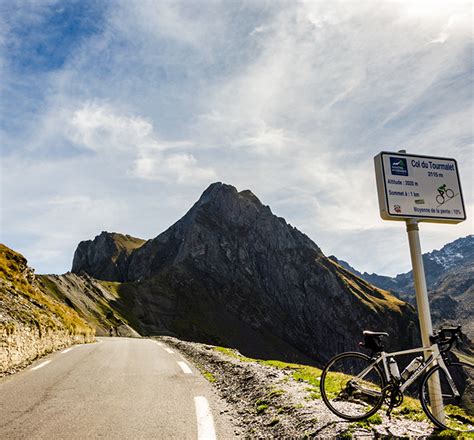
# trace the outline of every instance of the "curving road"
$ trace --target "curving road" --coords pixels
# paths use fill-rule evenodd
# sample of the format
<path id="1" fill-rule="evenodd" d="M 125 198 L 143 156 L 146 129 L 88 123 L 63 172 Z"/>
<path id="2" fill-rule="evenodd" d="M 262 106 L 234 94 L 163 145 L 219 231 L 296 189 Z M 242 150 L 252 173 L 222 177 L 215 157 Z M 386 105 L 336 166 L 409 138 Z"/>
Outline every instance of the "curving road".
<path id="1" fill-rule="evenodd" d="M 220 414 L 224 404 L 215 396 L 209 383 L 188 363 L 177 353 L 162 343 L 146 339 L 112 338 L 99 338 L 97 343 L 75 346 L 41 359 L 20 373 L 0 379 L 0 439 L 7 439 L 189 439 L 209 440 L 234 438 L 234 431 L 229 421 Z"/>

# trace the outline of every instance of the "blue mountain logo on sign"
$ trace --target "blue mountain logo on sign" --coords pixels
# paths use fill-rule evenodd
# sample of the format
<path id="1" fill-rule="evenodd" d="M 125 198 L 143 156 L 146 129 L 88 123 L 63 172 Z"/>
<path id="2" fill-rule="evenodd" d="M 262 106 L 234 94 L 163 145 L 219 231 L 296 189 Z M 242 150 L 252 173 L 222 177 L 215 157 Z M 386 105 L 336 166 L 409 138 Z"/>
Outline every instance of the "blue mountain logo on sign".
<path id="1" fill-rule="evenodd" d="M 390 162 L 391 174 L 394 175 L 408 176 L 408 172 L 407 161 L 405 158 L 400 158 L 390 157 Z"/>

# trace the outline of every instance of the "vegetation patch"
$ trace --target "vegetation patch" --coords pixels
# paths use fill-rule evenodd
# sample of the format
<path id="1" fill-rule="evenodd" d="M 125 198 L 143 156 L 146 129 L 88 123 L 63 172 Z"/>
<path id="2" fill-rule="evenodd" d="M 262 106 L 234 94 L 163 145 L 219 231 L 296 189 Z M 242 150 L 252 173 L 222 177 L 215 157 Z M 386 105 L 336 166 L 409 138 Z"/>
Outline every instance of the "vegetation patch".
<path id="1" fill-rule="evenodd" d="M 41 335 L 49 331 L 64 329 L 72 335 L 82 335 L 87 338 L 93 337 L 94 331 L 73 309 L 59 302 L 42 291 L 37 283 L 32 271 L 28 268 L 26 258 L 0 243 L 0 275 L 2 279 L 2 289 L 0 289 L 0 302 L 7 304 L 14 304 L 6 312 L 12 321 L 16 321 L 31 326 L 37 327 Z M 13 302 L 9 297 L 14 297 Z"/>
<path id="2" fill-rule="evenodd" d="M 259 362 L 255 359 L 249 358 L 243 356 L 235 350 L 230 348 L 224 347 L 215 346 L 213 349 L 227 356 L 238 359 L 241 361 L 246 362 Z"/>
<path id="3" fill-rule="evenodd" d="M 383 423 L 382 417 L 378 414 L 376 413 L 367 419 L 367 421 L 371 424 L 378 425 Z"/>
<path id="4" fill-rule="evenodd" d="M 339 440 L 352 439 L 353 437 L 354 429 L 349 428 L 346 430 L 341 432 L 337 435 L 337 439 Z"/>
<path id="5" fill-rule="evenodd" d="M 385 290 L 375 288 L 367 282 L 353 274 L 331 259 L 327 260 L 336 268 L 336 274 L 344 286 L 355 296 L 373 311 L 377 312 L 377 310 L 390 309 L 398 313 L 401 313 L 401 308 L 404 304 L 404 302 Z"/>
<path id="6" fill-rule="evenodd" d="M 206 379 L 207 380 L 211 383 L 217 382 L 215 377 L 211 372 L 207 371 L 201 371 L 201 373 Z"/>
<path id="7" fill-rule="evenodd" d="M 445 430 L 441 431 L 435 431 L 427 438 L 435 440 L 433 439 L 453 440 L 457 440 L 474 439 L 474 432 L 470 433 L 460 433 L 450 430 Z"/>
<path id="8" fill-rule="evenodd" d="M 117 298 L 119 298 L 121 294 L 119 294 L 122 283 L 109 281 L 97 280 L 99 283 L 107 289 L 107 291 Z"/>

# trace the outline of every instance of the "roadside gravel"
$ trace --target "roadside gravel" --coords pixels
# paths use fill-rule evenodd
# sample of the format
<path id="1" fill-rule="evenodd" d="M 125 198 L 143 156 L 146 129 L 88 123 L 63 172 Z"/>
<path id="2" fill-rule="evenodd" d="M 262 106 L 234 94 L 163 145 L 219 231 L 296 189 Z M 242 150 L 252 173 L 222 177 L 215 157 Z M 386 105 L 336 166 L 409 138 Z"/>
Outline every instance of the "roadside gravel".
<path id="1" fill-rule="evenodd" d="M 225 354 L 208 345 L 181 341 L 170 337 L 160 337 L 161 340 L 182 352 L 216 387 L 221 397 L 228 402 L 231 409 L 226 409 L 237 427 L 236 435 L 245 438 L 259 439 L 290 438 L 294 439 L 313 438 L 412 438 L 422 439 L 430 436 L 433 432 L 433 427 L 427 422 L 419 422 L 408 419 L 394 417 L 390 420 L 382 411 L 378 413 L 380 417 L 377 424 L 352 423 L 340 419 L 328 410 L 322 400 L 311 396 L 312 389 L 308 383 L 302 380 L 296 380 L 293 376 L 294 370 L 277 368 L 239 357 L 239 353 L 235 351 Z"/>

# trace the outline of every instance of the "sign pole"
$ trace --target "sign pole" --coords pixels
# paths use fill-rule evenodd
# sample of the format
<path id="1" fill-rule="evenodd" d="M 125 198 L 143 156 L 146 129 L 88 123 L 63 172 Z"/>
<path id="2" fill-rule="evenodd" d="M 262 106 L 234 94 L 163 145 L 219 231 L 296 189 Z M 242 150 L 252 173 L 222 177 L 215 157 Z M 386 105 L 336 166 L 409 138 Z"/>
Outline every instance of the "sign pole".
<path id="1" fill-rule="evenodd" d="M 417 219 L 406 219 L 406 227 L 408 236 L 412 265 L 416 296 L 416 300 L 419 318 L 420 328 L 423 347 L 427 348 L 431 346 L 430 336 L 433 334 L 433 330 L 429 305 L 425 274 L 419 235 L 419 229 Z M 435 417 L 439 420 L 444 420 L 445 416 L 444 411 L 441 393 L 441 388 L 438 373 L 435 373 L 430 380 L 429 387 L 429 393 L 431 406 Z M 425 351 L 425 359 L 430 355 Z"/>
<path id="2" fill-rule="evenodd" d="M 423 346 L 426 348 L 431 346 L 430 337 L 433 333 L 427 290 L 425 274 L 419 235 L 419 229 L 417 219 L 406 219 L 406 227 L 408 236 L 410 252 L 412 264 L 416 296 L 416 300 L 419 318 L 422 341 Z"/>

